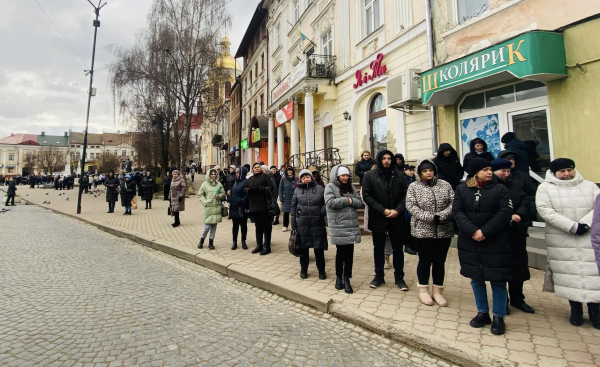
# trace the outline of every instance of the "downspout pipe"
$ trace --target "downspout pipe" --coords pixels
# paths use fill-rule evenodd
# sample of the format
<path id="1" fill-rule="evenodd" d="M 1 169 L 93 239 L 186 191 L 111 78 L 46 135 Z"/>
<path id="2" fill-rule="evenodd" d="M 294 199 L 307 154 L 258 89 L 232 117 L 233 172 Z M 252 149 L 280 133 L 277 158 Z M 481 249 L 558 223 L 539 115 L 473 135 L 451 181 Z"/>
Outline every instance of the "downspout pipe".
<path id="1" fill-rule="evenodd" d="M 435 67 L 434 52 L 434 48 L 433 29 L 432 22 L 431 7 L 430 0 L 424 0 L 425 2 L 426 31 L 427 35 L 428 53 L 428 63 L 429 69 L 433 69 Z M 432 144 L 432 154 L 436 155 L 439 146 L 438 142 L 437 119 L 437 112 L 435 106 L 430 106 L 431 116 Z"/>

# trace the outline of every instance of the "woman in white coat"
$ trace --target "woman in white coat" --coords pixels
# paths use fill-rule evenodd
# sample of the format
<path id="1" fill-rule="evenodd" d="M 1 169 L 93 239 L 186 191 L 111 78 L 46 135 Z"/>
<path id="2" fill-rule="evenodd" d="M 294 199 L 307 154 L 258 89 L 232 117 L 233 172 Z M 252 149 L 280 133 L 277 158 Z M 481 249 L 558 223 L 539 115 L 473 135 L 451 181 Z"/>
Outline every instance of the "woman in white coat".
<path id="1" fill-rule="evenodd" d="M 551 162 L 544 182 L 539 186 L 536 196 L 536 205 L 539 214 L 546 223 L 546 238 L 549 269 L 552 273 L 552 280 L 555 294 L 559 297 L 568 299 L 571 306 L 570 323 L 575 326 L 581 326 L 583 322 L 583 303 L 587 303 L 590 320 L 595 328 L 600 329 L 600 278 L 596 264 L 589 231 L 592 222 L 594 203 L 600 190 L 594 183 L 584 180 L 575 168 L 575 164 L 571 159 L 560 158 Z M 545 289 L 550 285 L 544 284 Z"/>

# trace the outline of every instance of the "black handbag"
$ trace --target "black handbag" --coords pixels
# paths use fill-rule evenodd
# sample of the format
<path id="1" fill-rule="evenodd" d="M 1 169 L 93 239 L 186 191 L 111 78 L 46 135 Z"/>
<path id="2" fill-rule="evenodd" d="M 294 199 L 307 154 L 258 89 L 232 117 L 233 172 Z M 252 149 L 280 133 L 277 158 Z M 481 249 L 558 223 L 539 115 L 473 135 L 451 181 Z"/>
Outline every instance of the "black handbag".
<path id="1" fill-rule="evenodd" d="M 168 209 L 168 215 L 171 216 L 172 214 L 171 206 L 169 204 Z"/>
<path id="2" fill-rule="evenodd" d="M 267 197 L 267 205 L 268 211 L 271 216 L 277 216 L 280 214 L 280 210 L 279 206 L 276 201 L 277 200 L 273 200 L 271 193 L 271 192 L 270 188 L 266 193 Z"/>
<path id="3" fill-rule="evenodd" d="M 300 241 L 300 237 L 298 233 L 294 230 L 292 230 L 290 234 L 290 237 L 288 243 L 288 249 L 291 254 L 297 257 L 301 256 Z"/>

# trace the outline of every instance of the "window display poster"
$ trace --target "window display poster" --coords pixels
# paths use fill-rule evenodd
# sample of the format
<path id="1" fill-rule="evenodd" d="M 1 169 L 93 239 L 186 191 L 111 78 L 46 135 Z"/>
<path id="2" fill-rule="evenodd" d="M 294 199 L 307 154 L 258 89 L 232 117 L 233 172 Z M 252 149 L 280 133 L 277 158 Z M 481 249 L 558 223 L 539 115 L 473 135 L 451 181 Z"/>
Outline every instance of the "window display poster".
<path id="1" fill-rule="evenodd" d="M 461 120 L 461 141 L 463 158 L 470 150 L 470 141 L 476 138 L 481 138 L 488 144 L 488 151 L 492 153 L 497 158 L 502 149 L 500 141 L 500 136 L 498 114 L 489 115 Z"/>

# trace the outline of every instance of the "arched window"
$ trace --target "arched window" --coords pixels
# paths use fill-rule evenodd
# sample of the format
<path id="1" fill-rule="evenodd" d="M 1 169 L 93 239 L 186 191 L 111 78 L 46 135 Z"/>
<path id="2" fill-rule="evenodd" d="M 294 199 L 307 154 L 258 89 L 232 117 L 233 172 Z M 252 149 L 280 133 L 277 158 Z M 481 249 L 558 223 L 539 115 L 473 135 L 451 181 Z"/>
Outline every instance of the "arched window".
<path id="1" fill-rule="evenodd" d="M 388 143 L 386 113 L 386 102 L 384 97 L 380 93 L 373 98 L 370 107 L 369 121 L 370 135 L 370 139 L 372 154 L 375 158 L 380 151 L 387 149 Z"/>
<path id="2" fill-rule="evenodd" d="M 227 81 L 226 83 L 225 81 L 225 98 L 228 99 L 230 98 L 231 86 L 231 82 Z"/>
<path id="3" fill-rule="evenodd" d="M 214 98 L 216 104 L 219 100 L 219 84 L 220 83 L 216 82 L 214 84 Z"/>

